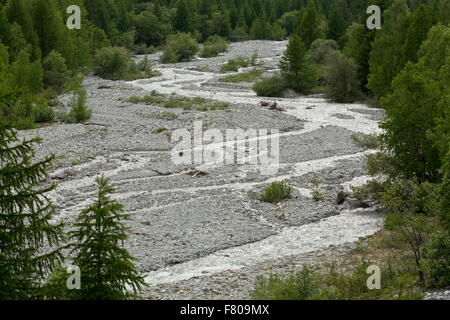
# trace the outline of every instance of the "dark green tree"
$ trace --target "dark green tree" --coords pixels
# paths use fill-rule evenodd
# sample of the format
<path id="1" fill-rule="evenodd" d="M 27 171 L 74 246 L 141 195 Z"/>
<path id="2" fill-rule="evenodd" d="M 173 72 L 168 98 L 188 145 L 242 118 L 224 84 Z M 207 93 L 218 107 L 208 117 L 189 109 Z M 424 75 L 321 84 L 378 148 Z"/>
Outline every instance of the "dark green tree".
<path id="1" fill-rule="evenodd" d="M 280 67 L 284 78 L 290 87 L 297 92 L 302 93 L 308 93 L 317 83 L 317 71 L 310 59 L 305 45 L 300 37 L 294 34 L 290 40 L 285 53 L 280 63 Z"/>
<path id="2" fill-rule="evenodd" d="M 327 63 L 326 70 L 326 80 L 327 84 L 326 91 L 328 98 L 338 102 L 353 102 L 360 96 L 359 89 L 360 86 L 357 78 L 357 67 L 355 62 L 338 51 L 332 51 L 327 55 L 326 62 Z"/>
<path id="3" fill-rule="evenodd" d="M 54 2 L 46 0 L 35 0 L 33 11 L 34 29 L 38 36 L 42 57 L 46 57 L 52 50 L 59 50 L 63 44 L 62 31 L 65 26 L 62 24 L 62 20 Z"/>
<path id="4" fill-rule="evenodd" d="M 183 32 L 190 32 L 194 30 L 194 23 L 191 11 L 190 10 L 189 6 L 185 0 L 179 0 L 176 7 L 176 13 L 174 17 L 174 21 L 173 23 L 174 29 Z"/>
<path id="5" fill-rule="evenodd" d="M 313 41 L 319 38 L 325 38 L 325 22 L 323 18 L 319 13 L 316 8 L 314 0 L 309 0 L 306 8 L 301 11 L 300 17 L 300 21 L 297 27 L 296 33 L 303 41 L 308 50 Z"/>
<path id="6" fill-rule="evenodd" d="M 123 206 L 115 200 L 111 200 L 109 196 L 113 190 L 108 180 L 103 177 L 97 177 L 98 192 L 94 203 L 80 213 L 75 224 L 75 230 L 70 233 L 71 239 L 75 242 L 73 252 L 75 253 L 74 264 L 81 269 L 81 290 L 72 291 L 76 298 L 83 300 L 119 300 L 131 298 L 130 288 L 136 295 L 145 286 L 145 282 L 136 269 L 133 262 L 135 260 L 123 246 L 127 236 L 128 229 L 122 222 L 130 216 L 123 213 Z"/>
<path id="7" fill-rule="evenodd" d="M 391 83 L 394 78 L 404 66 L 406 62 L 403 48 L 408 27 L 409 17 L 409 10 L 405 0 L 396 0 L 393 4 L 383 15 L 383 25 L 381 30 L 377 33 L 370 56 L 370 72 L 367 87 L 379 98 L 386 96 L 391 90 Z"/>
<path id="8" fill-rule="evenodd" d="M 346 27 L 344 18 L 340 10 L 335 6 L 328 20 L 328 38 L 337 41 L 339 44 L 341 41 L 341 39 L 345 32 Z"/>
<path id="9" fill-rule="evenodd" d="M 34 161 L 34 145 L 40 143 L 41 139 L 35 139 L 20 141 L 17 136 L 17 132 L 11 128 L 4 118 L 0 118 L 0 289 L 0 300 L 19 299 L 34 299 L 39 296 L 39 290 L 48 273 L 56 263 L 61 261 L 60 249 L 50 250 L 44 250 L 58 245 L 62 234 L 62 225 L 53 223 L 52 220 L 55 209 L 48 196 L 49 192 L 54 189 L 55 185 L 42 186 L 54 157 L 48 157 L 40 161 Z M 2 96 L 0 100 L 1 107 L 12 108 L 12 101 L 10 97 Z"/>
<path id="10" fill-rule="evenodd" d="M 391 161 L 397 175 L 408 178 L 417 178 L 419 182 L 426 181 L 437 182 L 440 176 L 441 158 L 446 156 L 446 139 L 449 135 L 443 135 L 444 139 L 434 143 L 429 133 L 436 128 L 439 119 L 443 119 L 448 108 L 448 90 L 450 79 L 447 73 L 450 69 L 450 59 L 448 55 L 450 43 L 450 31 L 448 27 L 440 26 L 435 26 L 430 31 L 427 39 L 419 51 L 419 62 L 415 64 L 410 62 L 392 82 L 393 92 L 382 100 L 382 105 L 386 110 L 387 117 L 382 126 L 385 132 L 382 136 L 383 146 L 386 152 L 391 155 Z"/>

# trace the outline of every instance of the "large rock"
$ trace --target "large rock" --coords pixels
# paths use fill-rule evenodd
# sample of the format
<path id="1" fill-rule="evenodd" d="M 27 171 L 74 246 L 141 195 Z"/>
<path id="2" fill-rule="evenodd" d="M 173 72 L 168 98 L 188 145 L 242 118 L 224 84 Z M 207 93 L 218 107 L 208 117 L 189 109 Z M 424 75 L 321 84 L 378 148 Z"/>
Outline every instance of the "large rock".
<path id="1" fill-rule="evenodd" d="M 349 197 L 349 194 L 343 191 L 339 192 L 336 198 L 336 204 L 340 205 L 344 204 L 345 200 Z"/>

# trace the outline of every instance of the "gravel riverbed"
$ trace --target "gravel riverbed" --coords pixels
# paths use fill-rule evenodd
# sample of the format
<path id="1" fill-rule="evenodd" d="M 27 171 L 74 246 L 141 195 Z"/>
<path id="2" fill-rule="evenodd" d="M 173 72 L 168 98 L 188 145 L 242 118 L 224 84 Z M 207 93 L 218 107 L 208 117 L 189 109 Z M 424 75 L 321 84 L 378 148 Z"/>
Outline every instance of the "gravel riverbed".
<path id="1" fill-rule="evenodd" d="M 87 103 L 93 110 L 92 119 L 86 124 L 62 124 L 21 132 L 24 137 L 41 136 L 44 141 L 37 151 L 38 158 L 53 153 L 58 156 L 57 166 L 50 176 L 59 184 L 51 196 L 58 208 L 57 221 L 71 222 L 82 208 L 90 204 L 95 191 L 94 178 L 101 173 L 110 178 L 116 190 L 114 197 L 122 202 L 131 218 L 127 223 L 131 230 L 126 246 L 137 259 L 137 265 L 150 285 L 144 296 L 155 299 L 242 299 L 247 297 L 256 276 L 271 270 L 297 270 L 302 264 L 324 261 L 350 249 L 357 240 L 381 229 L 382 216 L 370 208 L 362 209 L 348 204 L 339 206 L 335 203 L 336 195 L 352 184 L 360 184 L 367 174 L 364 165 L 365 156 L 371 152 L 352 143 L 351 136 L 356 133 L 379 134 L 378 122 L 383 118 L 383 111 L 360 104 L 334 104 L 319 96 L 295 96 L 276 100 L 287 112 L 273 111 L 260 105 L 261 98 L 255 96 L 249 84 L 232 85 L 220 82 L 220 65 L 237 56 L 249 57 L 256 51 L 262 68 L 268 72 L 274 72 L 287 42 L 251 41 L 230 45 L 230 51 L 218 57 L 170 65 L 156 65 L 162 76 L 129 82 L 103 80 L 92 76 L 85 79 L 84 86 L 88 94 Z M 172 150 L 177 143 L 171 140 L 171 134 L 179 128 L 193 132 L 195 122 L 202 122 L 203 130 L 216 129 L 225 135 L 227 129 L 266 129 L 279 140 L 279 167 L 269 175 L 263 174 L 262 164 L 174 164 Z M 130 97 L 147 95 L 152 91 L 189 97 L 199 97 L 230 103 L 226 110 L 204 111 L 172 109 L 127 102 Z M 289 180 L 294 189 L 292 198 L 278 205 L 263 203 L 257 199 L 257 194 L 272 181 Z M 324 198 L 317 202 L 312 199 L 313 177 L 318 179 Z M 59 104 L 67 106 L 70 96 L 62 96 Z M 215 149 L 224 147 L 219 143 Z"/>

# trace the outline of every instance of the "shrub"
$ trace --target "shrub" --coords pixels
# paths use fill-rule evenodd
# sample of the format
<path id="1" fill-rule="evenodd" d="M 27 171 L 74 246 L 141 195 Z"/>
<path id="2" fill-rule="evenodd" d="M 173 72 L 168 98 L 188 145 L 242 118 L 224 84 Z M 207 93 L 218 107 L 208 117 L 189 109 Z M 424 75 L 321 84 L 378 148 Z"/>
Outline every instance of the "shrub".
<path id="1" fill-rule="evenodd" d="M 142 103 L 160 106 L 166 108 L 180 108 L 186 110 L 196 110 L 200 111 L 217 110 L 222 110 L 228 108 L 228 104 L 223 102 L 214 101 L 199 97 L 194 98 L 182 97 L 174 95 L 167 95 L 161 94 L 153 90 L 151 94 L 141 98 L 134 96 L 129 98 L 128 102 L 135 104 Z"/>
<path id="2" fill-rule="evenodd" d="M 292 193 L 292 187 L 287 181 L 284 181 L 280 182 L 274 182 L 264 190 L 260 197 L 260 200 L 265 202 L 272 203 L 278 203 L 284 200 L 285 199 L 290 198 Z"/>
<path id="3" fill-rule="evenodd" d="M 237 26 L 232 32 L 230 36 L 231 41 L 234 42 L 238 42 L 245 41 L 249 39 L 249 36 L 245 28 Z"/>
<path id="4" fill-rule="evenodd" d="M 309 52 L 312 60 L 312 61 L 317 64 L 325 64 L 327 56 L 332 52 L 339 50 L 339 48 L 338 43 L 334 40 L 326 39 L 328 40 L 322 39 L 318 39 L 312 42 Z"/>
<path id="5" fill-rule="evenodd" d="M 177 33 L 179 34 L 174 34 L 167 37 L 165 45 L 163 50 L 163 54 L 161 58 L 161 63 L 174 63 L 179 62 L 190 61 L 197 53 L 199 49 L 198 42 L 190 34 L 184 33 Z"/>
<path id="6" fill-rule="evenodd" d="M 94 72 L 99 76 L 103 78 L 114 80 L 122 79 L 126 76 L 131 60 L 128 54 L 127 49 L 120 47 L 106 47 L 98 50 L 94 58 Z"/>
<path id="7" fill-rule="evenodd" d="M 215 36 L 210 36 L 206 42 L 203 45 L 200 55 L 202 58 L 214 57 L 218 55 L 223 52 L 226 52 L 228 47 L 228 42 L 224 39 L 217 35 L 213 35 Z"/>
<path id="8" fill-rule="evenodd" d="M 130 62 L 128 71 L 124 78 L 124 79 L 129 81 L 132 80 L 147 78 L 150 78 L 160 74 L 159 72 L 154 70 L 153 64 L 150 61 L 147 56 L 139 62 L 137 64 L 134 60 Z"/>
<path id="9" fill-rule="evenodd" d="M 54 120 L 55 116 L 53 108 L 50 107 L 47 103 L 46 99 L 42 98 L 38 99 L 34 105 L 33 111 L 34 113 L 34 118 L 36 123 L 46 123 L 51 122 Z"/>
<path id="10" fill-rule="evenodd" d="M 328 54 L 326 61 L 327 65 L 326 68 L 326 80 L 327 84 L 326 91 L 328 98 L 338 102 L 354 102 L 360 95 L 359 89 L 360 85 L 358 79 L 357 68 L 356 64 L 352 59 L 345 56 L 338 52 L 332 52 Z"/>
<path id="11" fill-rule="evenodd" d="M 313 186 L 312 193 L 313 200 L 317 202 L 322 200 L 324 197 L 324 195 L 322 191 L 321 192 L 320 184 L 319 180 L 315 177 L 314 177 L 311 182 Z"/>
<path id="12" fill-rule="evenodd" d="M 400 262 L 391 261 L 387 264 L 380 266 L 383 271 L 381 274 L 382 290 L 369 290 L 367 286 L 368 275 L 366 271 L 368 267 L 371 263 L 363 260 L 351 272 L 337 270 L 334 263 L 322 272 L 315 272 L 306 267 L 299 272 L 283 279 L 276 275 L 272 275 L 268 278 L 258 277 L 255 287 L 251 294 L 251 299 L 262 300 L 370 300 L 378 299 L 382 300 L 391 299 L 421 299 L 424 295 L 417 286 L 417 281 L 413 274 L 409 273 Z"/>
<path id="13" fill-rule="evenodd" d="M 307 267 L 304 267 L 299 273 L 286 277 L 288 278 L 283 279 L 275 275 L 265 278 L 261 276 L 258 277 L 256 283 L 255 288 L 251 293 L 251 298 L 257 300 L 306 300 L 317 294 L 319 290 L 319 277 Z"/>
<path id="14" fill-rule="evenodd" d="M 274 76 L 262 79 L 258 81 L 254 84 L 253 89 L 258 96 L 275 97 L 282 97 L 283 92 L 286 88 L 286 84 L 283 78 L 278 75 L 274 75 Z"/>
<path id="15" fill-rule="evenodd" d="M 44 77 L 43 76 L 45 88 L 51 87 L 55 88 L 59 93 L 64 86 L 67 76 L 67 69 L 66 65 L 65 60 L 62 55 L 58 51 L 52 50 L 43 61 Z"/>
<path id="16" fill-rule="evenodd" d="M 432 235 L 431 239 L 422 247 L 423 264 L 424 270 L 427 276 L 427 281 L 430 286 L 443 287 L 450 285 L 450 237 L 448 232 L 444 231 L 438 231 Z"/>
<path id="17" fill-rule="evenodd" d="M 225 64 L 221 67 L 221 72 L 227 72 L 231 71 L 236 72 L 241 68 L 243 68 L 248 67 L 250 63 L 248 59 L 241 57 L 239 57 L 235 59 L 231 59 Z"/>
<path id="18" fill-rule="evenodd" d="M 244 82 L 252 82 L 256 80 L 263 72 L 263 71 L 258 69 L 254 69 L 254 70 L 248 72 L 231 75 L 222 78 L 218 81 L 225 82 L 235 83 Z"/>
<path id="19" fill-rule="evenodd" d="M 86 121 L 90 119 L 92 111 L 86 105 L 86 90 L 77 90 L 76 94 L 71 103 L 71 111 L 64 117 L 63 121 L 70 123 L 78 123 Z"/>
<path id="20" fill-rule="evenodd" d="M 353 134 L 351 137 L 352 140 L 357 146 L 366 148 L 371 149 L 377 149 L 380 145 L 378 136 L 373 134 L 367 134 L 359 133 L 357 134 Z"/>
<path id="21" fill-rule="evenodd" d="M 136 45 L 134 49 L 135 54 L 140 55 L 151 54 L 155 52 L 155 48 L 151 46 L 149 47 L 145 44 L 143 43 L 139 43 L 141 44 Z"/>

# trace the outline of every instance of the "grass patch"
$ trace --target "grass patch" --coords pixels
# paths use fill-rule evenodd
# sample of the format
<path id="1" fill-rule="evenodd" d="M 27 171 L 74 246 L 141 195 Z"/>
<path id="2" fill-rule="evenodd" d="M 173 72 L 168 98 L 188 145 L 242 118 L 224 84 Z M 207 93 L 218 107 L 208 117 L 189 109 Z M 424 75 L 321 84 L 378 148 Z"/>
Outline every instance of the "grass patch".
<path id="1" fill-rule="evenodd" d="M 158 128 L 152 131 L 153 134 L 160 134 L 160 133 L 168 131 L 168 129 L 166 128 Z"/>
<path id="2" fill-rule="evenodd" d="M 292 193 L 292 187 L 287 181 L 284 181 L 280 182 L 274 182 L 264 190 L 260 196 L 260 200 L 265 202 L 272 203 L 277 203 L 281 202 L 286 199 L 290 198 Z"/>
<path id="3" fill-rule="evenodd" d="M 222 65 L 221 70 L 221 72 L 233 72 L 231 71 L 237 72 L 240 68 L 244 68 L 249 66 L 251 63 L 252 62 L 248 59 L 241 57 L 239 57 L 235 59 L 230 59 L 226 64 Z"/>
<path id="4" fill-rule="evenodd" d="M 262 75 L 263 71 L 258 69 L 256 69 L 248 72 L 236 74 L 237 75 L 230 75 L 219 79 L 219 81 L 224 82 L 232 83 L 249 82 L 253 82 Z"/>
<path id="5" fill-rule="evenodd" d="M 222 102 L 215 101 L 207 99 L 200 97 L 191 98 L 185 97 L 181 97 L 174 94 L 168 95 L 161 94 L 155 91 L 152 91 L 151 94 L 141 98 L 142 97 L 133 96 L 126 101 L 136 104 L 143 103 L 150 105 L 155 105 L 166 108 L 179 108 L 185 110 L 209 111 L 216 110 L 223 110 L 229 107 L 229 104 Z"/>
<path id="6" fill-rule="evenodd" d="M 378 136 L 373 134 L 367 134 L 359 133 L 357 134 L 353 134 L 351 137 L 353 143 L 360 147 L 363 147 L 369 149 L 376 149 L 380 146 L 380 142 Z"/>
<path id="7" fill-rule="evenodd" d="M 397 239 L 392 239 L 392 234 L 387 231 L 381 231 L 367 239 L 360 242 L 354 250 L 339 256 L 339 263 L 321 264 L 314 266 L 306 266 L 299 272 L 282 277 L 278 275 L 262 276 L 258 277 L 254 288 L 251 293 L 251 298 L 257 300 L 388 300 L 421 299 L 423 295 L 423 289 L 419 284 L 418 278 L 410 263 L 413 258 L 406 249 L 399 245 Z M 381 289 L 369 290 L 367 286 L 367 280 L 370 275 L 366 271 L 370 265 L 378 265 L 381 270 Z"/>
<path id="8" fill-rule="evenodd" d="M 315 177 L 314 177 L 311 182 L 313 186 L 312 190 L 312 194 L 313 200 L 317 202 L 323 200 L 324 196 L 324 195 L 320 187 L 320 184 L 319 180 Z"/>
<path id="9" fill-rule="evenodd" d="M 259 80 L 254 84 L 253 89 L 258 96 L 271 97 L 281 97 L 283 93 L 287 86 L 283 78 L 279 75 L 275 75 L 267 78 L 263 78 Z"/>

